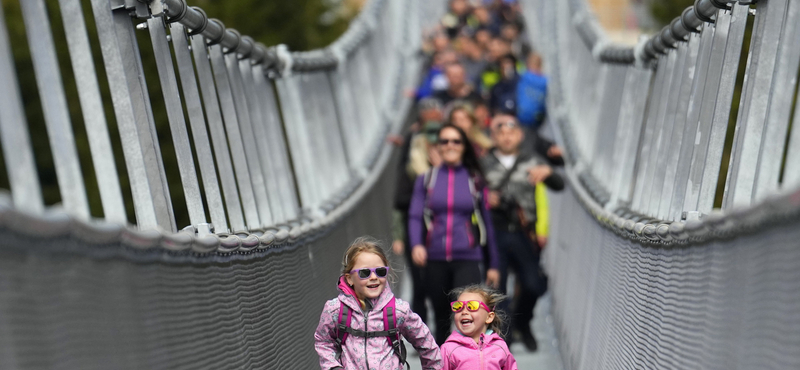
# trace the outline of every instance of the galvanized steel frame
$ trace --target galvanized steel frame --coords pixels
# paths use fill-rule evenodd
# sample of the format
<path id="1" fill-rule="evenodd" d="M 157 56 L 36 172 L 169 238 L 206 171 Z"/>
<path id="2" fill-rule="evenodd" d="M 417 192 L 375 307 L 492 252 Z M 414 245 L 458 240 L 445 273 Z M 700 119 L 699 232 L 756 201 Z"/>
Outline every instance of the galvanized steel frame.
<path id="1" fill-rule="evenodd" d="M 566 147 L 569 177 L 594 215 L 623 235 L 648 243 L 679 246 L 707 241 L 722 218 L 735 225 L 737 216 L 768 207 L 758 202 L 775 197 L 785 201 L 797 186 L 796 174 L 788 172 L 796 167 L 797 128 L 788 133 L 791 106 L 795 91 L 800 54 L 793 43 L 800 35 L 796 20 L 799 5 L 785 0 L 761 0 L 754 6 L 749 2 L 699 0 L 659 33 L 628 49 L 610 42 L 583 0 L 552 2 L 529 0 L 522 7 L 553 15 L 549 19 L 528 13 L 532 25 L 531 36 L 544 55 L 546 68 L 551 77 L 549 106 L 559 139 Z M 721 209 L 713 209 L 719 174 L 747 21 L 753 15 L 757 25 L 753 33 L 737 130 L 726 188 L 726 200 Z M 624 64 L 626 78 L 613 85 L 607 83 L 608 67 L 603 63 Z M 783 154 L 787 155 L 783 184 L 779 180 Z M 607 120 L 618 108 L 618 122 Z M 743 192 L 738 203 L 733 201 L 735 191 Z M 608 95 L 622 97 L 612 101 Z M 588 51 L 594 58 L 585 58 Z"/>
<path id="2" fill-rule="evenodd" d="M 90 45 L 79 2 L 60 0 L 68 43 L 105 217 L 98 219 L 90 217 L 82 173 L 78 159 L 44 0 L 22 2 L 25 21 L 62 195 L 63 208 L 45 207 L 42 197 L 10 53 L 0 59 L 0 79 L 4 85 L 0 108 L 0 134 L 11 181 L 11 203 L 2 202 L 3 213 L 29 222 L 12 223 L 25 232 L 49 225 L 48 237 L 72 233 L 89 242 L 119 240 L 138 249 L 164 248 L 173 252 L 216 253 L 246 252 L 305 238 L 333 226 L 352 209 L 382 170 L 391 150 L 384 145 L 383 135 L 397 129 L 411 106 L 403 93 L 415 79 L 401 77 L 418 73 L 422 65 L 417 49 L 423 32 L 446 8 L 443 1 L 432 2 L 437 11 L 424 14 L 418 1 L 369 0 L 343 36 L 326 48 L 305 52 L 290 52 L 283 46 L 269 48 L 207 16 L 202 9 L 189 6 L 185 0 L 91 0 L 103 60 L 133 197 L 136 225 L 129 225 L 114 160 Z M 185 200 L 171 199 L 145 75 L 157 73 L 167 113 Z M 158 70 L 143 71 L 137 39 L 148 33 Z M 185 201 L 191 224 L 178 231 L 171 201 Z M 0 50 L 10 50 L 3 16 L 0 12 Z"/>

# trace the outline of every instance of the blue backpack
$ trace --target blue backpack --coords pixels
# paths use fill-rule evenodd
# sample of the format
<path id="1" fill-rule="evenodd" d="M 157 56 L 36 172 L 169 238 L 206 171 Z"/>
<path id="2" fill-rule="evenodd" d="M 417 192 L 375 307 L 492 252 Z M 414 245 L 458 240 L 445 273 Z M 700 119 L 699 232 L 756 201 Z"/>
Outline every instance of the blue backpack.
<path id="1" fill-rule="evenodd" d="M 521 77 L 517 86 L 517 116 L 521 124 L 526 127 L 537 128 L 543 122 L 546 112 L 547 78 L 543 76 L 530 72 L 526 72 Z"/>

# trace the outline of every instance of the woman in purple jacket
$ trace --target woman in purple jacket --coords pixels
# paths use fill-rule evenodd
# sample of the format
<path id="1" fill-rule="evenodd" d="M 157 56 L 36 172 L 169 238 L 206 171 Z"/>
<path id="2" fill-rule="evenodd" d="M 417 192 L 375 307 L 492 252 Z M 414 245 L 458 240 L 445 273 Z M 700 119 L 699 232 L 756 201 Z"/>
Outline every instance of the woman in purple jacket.
<path id="1" fill-rule="evenodd" d="M 487 206 L 485 182 L 473 148 L 464 132 L 458 127 L 449 124 L 442 127 L 438 134 L 437 149 L 442 159 L 442 164 L 416 179 L 409 212 L 409 236 L 414 264 L 426 267 L 427 283 L 436 321 L 436 342 L 441 345 L 447 338 L 450 332 L 449 292 L 455 288 L 480 283 L 482 279 L 481 265 L 485 262 L 487 284 L 496 288 L 499 281 L 498 258 L 490 216 Z M 484 262 L 484 255 L 489 260 Z M 485 254 L 482 245 L 487 249 Z"/>

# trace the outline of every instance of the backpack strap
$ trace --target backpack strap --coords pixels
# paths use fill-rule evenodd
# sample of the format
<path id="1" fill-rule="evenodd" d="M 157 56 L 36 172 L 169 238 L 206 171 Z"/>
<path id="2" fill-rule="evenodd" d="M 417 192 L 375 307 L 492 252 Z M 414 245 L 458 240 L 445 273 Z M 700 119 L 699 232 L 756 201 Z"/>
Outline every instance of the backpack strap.
<path id="1" fill-rule="evenodd" d="M 336 329 L 336 341 L 337 345 L 342 346 L 347 336 L 351 329 L 350 324 L 352 317 L 352 312 L 349 307 L 340 301 L 340 307 Z"/>
<path id="2" fill-rule="evenodd" d="M 479 238 L 479 245 L 483 247 L 487 245 L 487 238 L 484 220 L 483 219 L 481 210 L 480 203 L 483 197 L 481 192 L 477 190 L 474 179 L 471 175 L 469 178 L 469 188 L 472 195 L 474 211 L 472 217 L 472 224 L 476 226 L 478 230 Z"/>
<path id="3" fill-rule="evenodd" d="M 386 337 L 389 344 L 395 354 L 399 357 L 401 364 L 405 364 L 408 368 L 410 365 L 406 362 L 407 352 L 400 333 L 397 327 L 396 300 L 393 296 L 383 310 L 383 317 L 384 331 L 367 331 L 355 329 L 350 326 L 352 315 L 352 310 L 340 301 L 340 310 L 338 316 L 335 341 L 339 347 L 339 352 L 337 355 L 337 360 L 341 357 L 341 349 L 348 334 L 365 338 Z"/>
<path id="4" fill-rule="evenodd" d="M 426 190 L 423 212 L 423 220 L 427 231 L 429 232 L 432 228 L 432 212 L 428 206 L 428 200 L 432 193 L 436 183 L 436 179 L 438 174 L 438 167 L 434 167 L 425 172 L 423 176 L 423 183 Z"/>
<path id="5" fill-rule="evenodd" d="M 395 297 L 392 297 L 388 304 L 384 307 L 383 312 L 384 329 L 387 334 L 387 340 L 394 353 L 399 357 L 401 365 L 405 364 L 408 368 L 409 365 L 406 360 L 407 354 L 405 346 L 401 338 L 401 335 L 396 325 L 397 318 L 396 312 Z"/>

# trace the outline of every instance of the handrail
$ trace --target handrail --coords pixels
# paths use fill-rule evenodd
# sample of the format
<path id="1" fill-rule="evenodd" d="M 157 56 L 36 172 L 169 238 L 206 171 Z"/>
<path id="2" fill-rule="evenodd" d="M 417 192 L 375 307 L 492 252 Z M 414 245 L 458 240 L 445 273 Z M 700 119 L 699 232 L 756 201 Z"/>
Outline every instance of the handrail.
<path id="1" fill-rule="evenodd" d="M 423 22 L 419 1 L 373 0 L 367 2 L 344 34 L 327 47 L 305 52 L 289 52 L 284 45 L 268 47 L 206 15 L 205 11 L 182 0 L 91 0 L 131 186 L 138 225 L 127 225 L 115 167 L 102 164 L 113 156 L 108 133 L 97 135 L 107 125 L 102 120 L 92 124 L 91 151 L 99 180 L 107 179 L 100 187 L 106 219 L 94 219 L 84 212 L 79 197 L 87 192 L 83 186 L 70 186 L 62 208 L 37 207 L 38 180 L 20 171 L 10 171 L 12 187 L 10 196 L 0 200 L 0 223 L 12 231 L 45 238 L 72 236 L 91 245 L 122 241 L 123 245 L 163 257 L 163 252 L 193 256 L 248 255 L 273 248 L 304 243 L 327 231 L 347 215 L 382 171 L 389 151 L 383 137 L 398 126 L 409 110 L 409 99 L 402 94 L 422 67 L 419 50 Z M 163 96 L 191 224 L 179 231 L 175 221 L 166 177 L 147 85 L 143 75 L 157 73 Z M 104 116 L 92 58 L 73 65 L 86 123 Z M 79 4 L 64 0 L 60 9 L 63 16 L 75 18 L 76 25 L 66 23 L 70 56 L 92 54 Z M 42 38 L 48 34 L 46 7 L 43 0 L 32 0 L 23 7 L 26 25 Z M 137 32 L 149 32 L 158 70 L 144 70 L 136 41 Z M 37 70 L 37 79 L 60 75 L 46 64 L 51 46 L 33 37 L 34 63 L 48 69 Z M 7 138 L 28 134 L 11 131 L 27 125 L 21 115 L 1 116 L 0 136 Z M 17 137 L 13 154 L 6 157 L 7 163 L 26 163 L 24 156 L 32 152 L 31 145 Z M 13 112 L 22 103 L 12 98 L 0 102 L 0 111 Z M 0 79 L 15 87 L 13 69 L 0 69 Z M 55 100 L 66 96 L 59 82 L 46 92 Z M 48 132 L 53 140 L 74 141 L 58 132 Z M 66 159 L 70 156 L 69 146 L 60 145 Z M 0 12 L 0 32 L 5 30 L 4 16 Z M 78 175 L 81 171 L 77 165 L 68 169 Z M 24 168 L 35 173 L 34 164 Z M 205 219 L 207 206 L 212 220 Z"/>
<path id="2" fill-rule="evenodd" d="M 711 22 L 719 9 L 730 9 L 730 4 L 737 0 L 696 0 L 694 5 L 686 8 L 680 16 L 675 18 L 658 32 L 641 42 L 642 47 L 638 48 L 610 42 L 591 11 L 587 9 L 584 0 L 569 0 L 573 10 L 576 14 L 575 23 L 578 33 L 596 58 L 603 62 L 627 65 L 637 63 L 644 65 L 656 60 L 660 56 L 666 54 L 668 50 L 673 49 L 679 41 L 686 41 L 691 33 L 698 33 L 704 22 Z"/>
<path id="3" fill-rule="evenodd" d="M 567 176 L 580 201 L 598 221 L 621 236 L 646 244 L 665 246 L 686 246 L 745 235 L 756 230 L 798 220 L 800 213 L 800 184 L 788 178 L 780 185 L 777 178 L 784 148 L 761 141 L 760 136 L 745 137 L 740 131 L 751 125 L 775 133 L 771 142 L 788 143 L 785 150 L 794 154 L 798 146 L 798 130 L 787 133 L 794 88 L 792 80 L 800 62 L 800 52 L 792 51 L 792 40 L 800 39 L 800 28 L 796 24 L 800 11 L 798 5 L 784 0 L 763 0 L 764 9 L 750 10 L 750 2 L 698 0 L 660 32 L 630 49 L 610 43 L 583 0 L 572 0 L 566 3 L 545 3 L 532 0 L 522 6 L 545 13 L 565 14 L 564 7 L 572 14 L 574 30 L 558 26 L 559 19 L 533 16 L 534 36 L 542 47 L 549 76 L 549 110 L 560 142 L 564 144 L 568 165 Z M 753 32 L 749 60 L 761 53 L 760 65 L 748 65 L 747 73 L 753 90 L 743 94 L 727 184 L 735 184 L 737 179 L 755 190 L 752 197 L 726 202 L 721 209 L 712 209 L 726 131 L 747 18 L 754 15 L 763 24 Z M 736 156 L 749 145 L 769 170 L 761 172 L 757 181 L 739 174 L 735 165 L 746 160 L 753 166 L 752 157 Z M 581 40 L 585 49 L 565 48 L 555 43 L 572 37 Z M 596 84 L 594 95 L 586 95 L 586 88 L 572 87 L 590 81 Z M 770 49 L 761 39 L 781 39 L 777 48 Z M 799 164 L 790 154 L 786 161 L 786 172 Z M 544 29 L 568 32 L 555 37 Z M 725 198 L 734 199 L 733 189 L 727 189 Z M 584 59 L 574 56 L 588 54 L 594 58 Z M 574 104 L 581 106 L 580 110 L 569 109 Z"/>

